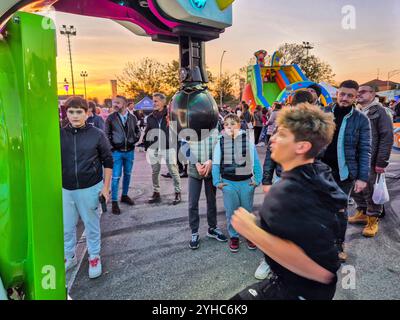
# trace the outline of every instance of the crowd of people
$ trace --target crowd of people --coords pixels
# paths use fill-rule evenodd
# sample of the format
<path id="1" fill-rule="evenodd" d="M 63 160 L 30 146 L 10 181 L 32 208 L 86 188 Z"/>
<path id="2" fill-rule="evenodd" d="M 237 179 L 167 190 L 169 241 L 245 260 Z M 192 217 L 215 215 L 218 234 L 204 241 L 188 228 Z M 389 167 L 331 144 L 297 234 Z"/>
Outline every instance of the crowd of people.
<path id="1" fill-rule="evenodd" d="M 377 100 L 374 88 L 349 80 L 339 86 L 335 104 L 323 108 L 319 103 L 320 89 L 317 84 L 296 93 L 286 104 L 275 103 L 270 110 L 257 106 L 253 111 L 244 101 L 237 109 L 225 105 L 220 111 L 220 124 L 205 139 L 189 141 L 180 140 L 176 147 L 170 143 L 172 134 L 166 96 L 161 93 L 153 93 L 154 111 L 148 116 L 145 126 L 125 97 L 119 96 L 113 99 L 113 111 L 104 122 L 96 114 L 94 105 L 79 97 L 71 97 L 65 104 L 68 121 L 61 130 L 65 252 L 66 271 L 76 265 L 76 224 L 80 215 L 85 227 L 89 258 L 89 278 L 96 278 L 102 274 L 100 254 L 101 231 L 98 210 L 99 196 L 107 202 L 111 196 L 112 214 L 121 214 L 120 201 L 132 206 L 136 203 L 128 196 L 136 148 L 139 143 L 143 143 L 152 172 L 153 195 L 146 201 L 150 204 L 161 202 L 160 170 L 164 162 L 174 186 L 175 196 L 171 206 L 182 202 L 182 170 L 188 178 L 188 217 L 191 236 L 188 242 L 189 248 L 195 250 L 199 248 L 201 239 L 199 232 L 199 201 L 203 184 L 207 202 L 207 236 L 227 245 L 230 251 L 236 254 L 240 248 L 240 236 L 245 238 L 248 250 L 261 250 L 265 255 L 254 276 L 261 281 L 236 295 L 234 299 L 333 299 L 340 262 L 346 261 L 345 236 L 348 223 L 365 225 L 362 234 L 366 237 L 376 237 L 383 206 L 372 201 L 374 184 L 385 171 L 389 163 L 393 142 L 393 123 L 398 115 L 391 117 L 391 111 Z M 222 191 L 227 224 L 227 235 L 218 227 L 216 197 L 217 189 Z M 252 214 L 255 188 L 262 186 L 265 196 L 259 220 Z M 347 212 L 350 197 L 354 198 L 357 206 L 356 214 L 349 218 Z M 257 149 L 266 146 L 266 155 L 262 166 Z M 121 177 L 123 190 L 119 198 Z"/>

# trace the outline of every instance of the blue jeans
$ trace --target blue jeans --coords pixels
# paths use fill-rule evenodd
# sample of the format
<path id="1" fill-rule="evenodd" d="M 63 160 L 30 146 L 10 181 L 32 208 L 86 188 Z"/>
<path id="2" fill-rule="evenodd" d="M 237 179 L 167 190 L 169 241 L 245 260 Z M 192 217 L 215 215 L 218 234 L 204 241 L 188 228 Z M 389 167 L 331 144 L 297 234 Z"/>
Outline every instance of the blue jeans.
<path id="1" fill-rule="evenodd" d="M 94 186 L 84 189 L 70 190 L 62 189 L 63 203 L 64 238 L 64 251 L 65 257 L 70 259 L 75 256 L 76 242 L 76 227 L 80 216 L 85 227 L 87 245 L 89 256 L 95 256 L 100 254 L 101 245 L 100 216 L 98 211 L 99 201 L 99 194 L 103 187 L 103 181 Z"/>
<path id="2" fill-rule="evenodd" d="M 122 195 L 124 196 L 128 195 L 129 188 L 134 160 L 134 151 L 125 152 L 113 151 L 113 157 L 114 163 L 112 175 L 112 183 L 111 187 L 112 191 L 112 201 L 118 201 L 118 195 L 119 183 L 122 173 L 122 169 L 124 174 L 123 178 Z"/>
<path id="3" fill-rule="evenodd" d="M 240 237 L 236 230 L 232 227 L 231 223 L 231 219 L 235 211 L 240 207 L 242 207 L 251 213 L 253 210 L 253 204 L 255 187 L 250 185 L 251 179 L 243 181 L 232 181 L 223 179 L 223 183 L 228 185 L 223 188 L 223 196 L 224 206 L 226 211 L 227 225 L 228 232 L 230 237 Z"/>

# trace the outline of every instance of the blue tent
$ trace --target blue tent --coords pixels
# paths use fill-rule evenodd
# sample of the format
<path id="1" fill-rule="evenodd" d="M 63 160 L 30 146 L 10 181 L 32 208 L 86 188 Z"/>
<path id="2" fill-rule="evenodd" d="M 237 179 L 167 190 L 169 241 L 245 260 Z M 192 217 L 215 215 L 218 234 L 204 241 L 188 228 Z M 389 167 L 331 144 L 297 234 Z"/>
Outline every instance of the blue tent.
<path id="1" fill-rule="evenodd" d="M 144 110 L 142 111 L 151 110 L 152 112 L 153 108 L 153 100 L 147 96 L 144 98 L 139 102 L 135 105 L 135 110 Z"/>

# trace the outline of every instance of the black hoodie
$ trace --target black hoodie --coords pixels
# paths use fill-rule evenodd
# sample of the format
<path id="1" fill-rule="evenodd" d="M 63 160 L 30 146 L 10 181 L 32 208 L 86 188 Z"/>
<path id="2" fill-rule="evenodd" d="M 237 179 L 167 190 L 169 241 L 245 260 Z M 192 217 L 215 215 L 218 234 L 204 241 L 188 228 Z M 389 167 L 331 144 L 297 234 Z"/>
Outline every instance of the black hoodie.
<path id="1" fill-rule="evenodd" d="M 261 227 L 268 232 L 281 238 L 291 241 L 303 249 L 308 256 L 318 264 L 335 274 L 340 266 L 337 247 L 338 227 L 337 215 L 339 211 L 347 206 L 347 197 L 338 186 L 331 175 L 331 169 L 320 161 L 313 164 L 304 165 L 287 172 L 283 172 L 280 181 L 271 187 L 269 194 L 265 198 L 263 207 L 260 213 L 261 219 Z M 288 270 L 267 256 L 265 256 L 273 272 L 279 277 L 292 293 L 308 300 L 327 299 L 332 299 L 335 293 L 337 277 L 329 286 L 302 277 Z"/>

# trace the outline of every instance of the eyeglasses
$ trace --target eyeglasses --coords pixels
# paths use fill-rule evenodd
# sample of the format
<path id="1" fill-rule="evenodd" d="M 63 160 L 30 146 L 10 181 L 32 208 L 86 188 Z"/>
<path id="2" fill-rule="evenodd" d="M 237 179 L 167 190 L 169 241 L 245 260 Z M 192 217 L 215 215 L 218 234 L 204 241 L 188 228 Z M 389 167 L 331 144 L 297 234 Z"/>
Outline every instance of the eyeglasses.
<path id="1" fill-rule="evenodd" d="M 372 91 L 368 90 L 362 90 L 357 93 L 360 95 L 362 95 L 366 93 L 372 93 Z"/>
<path id="2" fill-rule="evenodd" d="M 68 114 L 72 115 L 77 114 L 75 115 L 80 115 L 84 114 L 84 110 L 72 110 L 70 109 L 66 112 L 68 112 Z"/>

